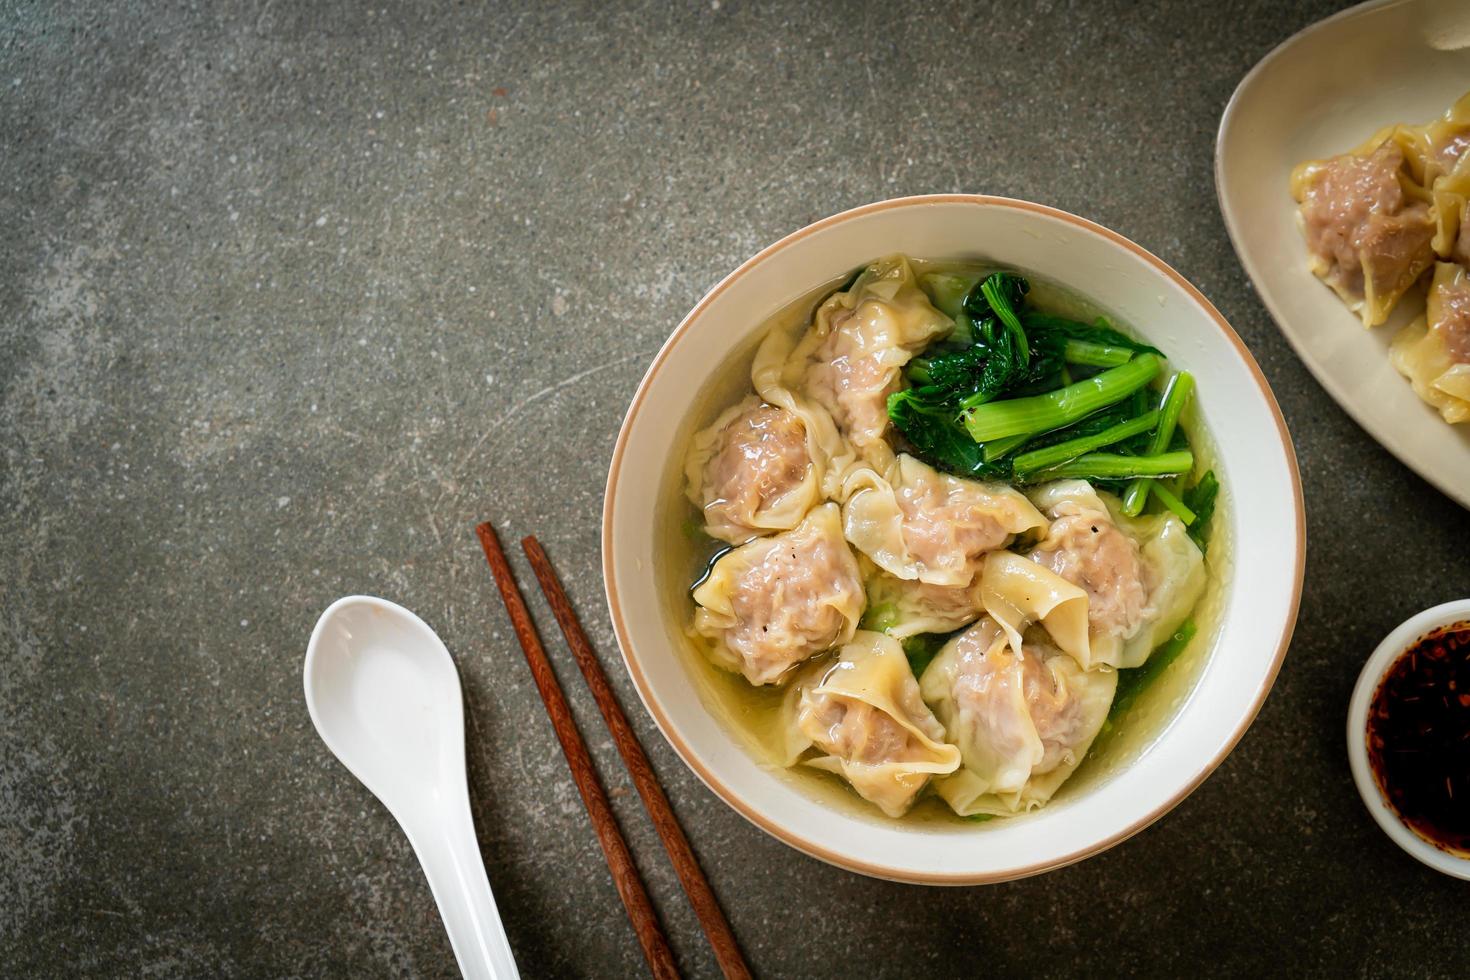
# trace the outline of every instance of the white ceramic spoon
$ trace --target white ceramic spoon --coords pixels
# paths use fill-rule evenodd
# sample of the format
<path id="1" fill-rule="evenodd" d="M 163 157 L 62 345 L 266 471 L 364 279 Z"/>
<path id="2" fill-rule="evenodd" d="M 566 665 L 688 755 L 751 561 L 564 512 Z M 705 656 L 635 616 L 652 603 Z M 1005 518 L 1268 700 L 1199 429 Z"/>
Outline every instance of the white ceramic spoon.
<path id="1" fill-rule="evenodd" d="M 388 808 L 405 832 L 425 872 L 463 975 L 472 979 L 514 980 L 519 976 L 486 874 L 472 821 L 466 780 L 462 694 L 454 663 L 440 638 L 417 615 L 385 599 L 350 595 L 335 602 L 322 614 L 310 638 L 304 668 L 305 701 L 321 738 L 344 765 Z"/>

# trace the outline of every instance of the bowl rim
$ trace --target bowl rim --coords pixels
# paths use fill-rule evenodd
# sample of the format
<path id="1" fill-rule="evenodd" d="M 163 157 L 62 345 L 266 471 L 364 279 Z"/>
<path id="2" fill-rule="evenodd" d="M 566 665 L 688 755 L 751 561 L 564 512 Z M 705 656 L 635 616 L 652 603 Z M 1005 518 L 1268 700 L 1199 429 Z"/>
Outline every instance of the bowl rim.
<path id="1" fill-rule="evenodd" d="M 1389 668 L 1410 645 L 1435 629 L 1470 619 L 1470 598 L 1446 602 L 1424 610 L 1402 622 L 1383 639 L 1366 661 L 1355 685 L 1348 707 L 1345 732 L 1351 774 L 1362 801 L 1379 828 L 1404 851 L 1425 865 L 1450 876 L 1470 880 L 1470 857 L 1456 855 L 1433 845 L 1411 829 L 1388 804 L 1373 775 L 1367 758 L 1366 735 L 1367 718 L 1372 699 Z"/>
<path id="2" fill-rule="evenodd" d="M 1293 443 L 1277 400 L 1249 349 L 1215 306 L 1187 279 L 1147 249 L 1109 228 L 1061 209 L 1024 200 L 981 194 L 948 193 L 899 197 L 858 206 L 808 224 L 758 251 L 712 287 L 681 320 L 657 352 L 638 386 L 622 421 L 610 461 L 602 514 L 602 567 L 606 600 L 623 662 L 645 707 L 665 739 L 690 770 L 726 804 L 765 832 L 802 852 L 833 865 L 877 878 L 922 884 L 963 885 L 995 883 L 1026 877 L 1072 864 L 1110 848 L 1141 831 L 1177 806 L 1229 755 L 1258 714 L 1277 677 L 1295 629 L 1304 580 L 1306 526 L 1300 474 Z M 1026 211 L 1069 223 L 1129 251 L 1181 288 L 1237 350 L 1274 420 L 1289 468 L 1297 540 L 1289 612 L 1265 681 L 1240 722 L 1220 750 L 1202 764 L 1173 796 L 1108 838 L 1026 866 L 987 873 L 917 873 L 898 865 L 853 860 L 764 817 L 727 787 L 702 762 L 654 700 L 642 669 L 629 653 L 633 645 L 621 612 L 614 566 L 613 515 L 621 467 L 632 423 L 654 379 L 674 348 L 716 298 L 755 268 L 813 233 L 882 210 L 935 204 L 964 204 Z"/>

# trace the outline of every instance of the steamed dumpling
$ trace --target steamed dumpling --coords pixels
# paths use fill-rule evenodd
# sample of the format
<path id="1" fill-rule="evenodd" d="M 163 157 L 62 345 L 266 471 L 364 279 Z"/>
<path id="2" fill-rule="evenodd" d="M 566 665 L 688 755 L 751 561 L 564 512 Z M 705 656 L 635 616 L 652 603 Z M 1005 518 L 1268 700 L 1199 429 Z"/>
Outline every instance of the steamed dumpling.
<path id="1" fill-rule="evenodd" d="M 987 556 L 980 577 L 980 598 L 983 609 L 1005 633 L 1015 650 L 1021 650 L 1024 634 L 1031 625 L 1039 625 L 1047 631 L 1055 645 L 1072 656 L 1084 670 L 1103 662 L 1094 658 L 1096 653 L 1104 653 L 1103 644 L 1094 644 L 1088 615 L 1089 605 L 1088 595 L 1082 588 L 1029 558 L 1003 550 Z"/>
<path id="2" fill-rule="evenodd" d="M 1086 591 L 1090 627 L 1101 635 L 1128 637 L 1136 633 L 1151 612 L 1139 545 L 1116 525 L 1110 512 L 1096 492 L 1085 481 L 1062 481 L 1047 485 L 1035 494 L 1036 501 L 1053 520 L 1046 536 L 1028 557 Z"/>
<path id="3" fill-rule="evenodd" d="M 1043 635 L 1029 636 L 1019 651 L 1013 648 L 1001 628 L 987 617 L 948 643 L 926 670 L 920 683 L 923 697 L 944 725 L 949 740 L 959 747 L 964 767 L 936 783 L 936 790 L 960 816 L 983 813 L 1008 815 L 1044 804 L 1080 764 L 1107 715 L 1116 687 L 1117 673 L 1110 670 L 1083 671 L 1074 660 L 1046 642 Z"/>
<path id="4" fill-rule="evenodd" d="M 1046 520 L 1024 495 L 1005 484 L 977 482 L 944 474 L 904 453 L 889 470 L 887 479 L 868 469 L 859 470 L 847 481 L 850 494 L 843 509 L 844 529 L 849 541 L 892 576 L 941 586 L 960 587 L 970 585 L 986 553 L 1006 547 L 1017 534 L 1045 526 Z"/>
<path id="5" fill-rule="evenodd" d="M 1100 664 L 1125 669 L 1142 665 L 1151 652 L 1181 625 L 1203 592 L 1206 579 L 1204 558 L 1181 521 L 1171 512 L 1128 518 L 1111 498 L 1105 498 L 1084 481 L 1066 479 L 1033 489 L 1032 500 L 1052 520 L 1048 533 L 1027 557 L 1031 562 L 1082 590 L 1086 597 L 1088 633 L 1084 650 L 1070 634 L 1047 625 L 1055 640 L 1085 668 Z"/>
<path id="6" fill-rule="evenodd" d="M 842 537 L 837 506 L 829 503 L 816 508 L 794 529 L 747 543 L 721 556 L 692 594 L 697 606 L 693 630 L 706 641 L 707 653 L 717 665 L 742 673 L 754 685 L 779 683 L 794 665 L 851 639 L 862 615 L 865 599 L 856 559 Z"/>
<path id="7" fill-rule="evenodd" d="M 1382 131 L 1353 152 L 1298 165 L 1291 177 L 1292 194 L 1299 203 L 1299 219 L 1308 246 L 1311 271 L 1326 282 L 1371 327 L 1383 322 L 1399 299 L 1435 260 L 1431 242 L 1437 232 L 1428 188 L 1415 180 L 1410 160 L 1405 155 L 1406 134 L 1399 126 Z"/>
<path id="8" fill-rule="evenodd" d="M 1436 222 L 1436 232 L 1432 244 L 1439 258 L 1470 267 L 1470 156 L 1466 156 L 1454 171 L 1436 180 L 1432 189 Z"/>
<path id="9" fill-rule="evenodd" d="M 1470 420 L 1470 273 L 1457 264 L 1440 263 L 1436 267 L 1428 298 L 1426 313 L 1404 328 L 1392 343 L 1391 358 L 1396 368 L 1409 379 L 1416 393 L 1426 402 L 1438 409 L 1447 423 L 1458 423 Z"/>
<path id="10" fill-rule="evenodd" d="M 904 580 L 875 569 L 871 575 L 866 575 L 868 608 L 862 625 L 900 639 L 925 633 L 949 633 L 978 619 L 983 610 L 979 577 L 969 585 L 959 587 L 934 585 L 917 580 Z"/>
<path id="11" fill-rule="evenodd" d="M 917 283 L 907 260 L 900 256 L 875 262 L 849 291 L 835 294 L 818 308 L 810 334 L 815 344 L 803 379 L 805 391 L 828 411 L 854 447 L 861 451 L 886 447 L 884 437 L 889 427 L 886 398 L 900 387 L 900 368 L 932 341 L 952 329 L 953 322 L 933 306 Z"/>
<path id="12" fill-rule="evenodd" d="M 858 631 L 832 664 L 815 664 L 793 687 L 787 698 L 788 766 L 814 747 L 819 754 L 804 763 L 843 776 L 858 793 L 894 818 L 906 812 L 931 776 L 955 772 L 960 763 L 960 750 L 944 742 L 944 730 L 923 699 L 899 643 L 890 637 L 869 631 Z"/>
<path id="13" fill-rule="evenodd" d="M 689 499 L 703 512 L 707 534 L 736 545 L 766 531 L 792 529 L 820 499 L 819 479 L 808 449 L 806 429 L 800 417 L 784 409 L 764 404 L 752 395 L 723 413 L 712 425 L 695 436 L 686 466 Z"/>
<path id="14" fill-rule="evenodd" d="M 1393 128 L 1394 137 L 1404 148 L 1407 162 L 1414 179 L 1423 186 L 1432 186 L 1443 176 L 1455 170 L 1470 155 L 1470 92 L 1461 97 L 1439 118 L 1422 126 L 1401 125 Z"/>
<path id="15" fill-rule="evenodd" d="M 799 336 L 773 330 L 763 343 L 753 363 L 752 382 L 764 400 L 802 414 L 813 437 L 814 456 L 824 468 L 823 487 L 826 496 L 839 500 L 844 478 L 854 465 L 864 462 L 883 470 L 892 462 L 893 452 L 886 438 L 889 428 L 886 399 L 902 385 L 901 368 L 920 350 L 952 329 L 953 321 L 935 309 L 917 283 L 907 260 L 897 255 L 871 264 L 849 290 L 835 293 L 820 305 L 809 328 Z"/>

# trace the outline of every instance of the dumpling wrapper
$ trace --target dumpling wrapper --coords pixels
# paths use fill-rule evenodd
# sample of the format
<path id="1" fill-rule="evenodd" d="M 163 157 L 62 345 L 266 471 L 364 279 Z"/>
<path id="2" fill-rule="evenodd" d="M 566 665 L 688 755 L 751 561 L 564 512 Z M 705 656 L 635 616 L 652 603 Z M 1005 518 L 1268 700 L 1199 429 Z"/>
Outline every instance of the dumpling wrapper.
<path id="1" fill-rule="evenodd" d="M 685 464 L 686 495 L 705 517 L 705 531 L 712 537 L 737 545 L 761 533 L 794 528 L 821 498 L 820 474 L 810 455 L 805 425 L 798 415 L 749 396 L 719 415 L 712 424 L 694 436 Z"/>
<path id="2" fill-rule="evenodd" d="M 855 471 L 847 480 L 847 498 L 843 508 L 844 533 L 852 544 L 886 572 L 900 579 L 916 579 L 934 585 L 961 587 L 971 584 L 986 553 L 1008 546 L 1017 534 L 1046 526 L 1046 520 L 1025 495 L 1005 484 L 974 481 L 943 474 L 908 454 L 900 454 L 885 476 L 866 468 Z"/>
<path id="3" fill-rule="evenodd" d="M 1431 242 L 1437 230 L 1429 187 L 1422 181 L 1425 164 L 1418 155 L 1412 127 L 1392 126 L 1379 131 L 1357 149 L 1334 157 L 1300 163 L 1291 174 L 1291 193 L 1299 205 L 1298 220 L 1308 247 L 1309 269 L 1331 287 L 1368 328 L 1384 322 L 1397 303 L 1435 259 Z"/>
<path id="4" fill-rule="evenodd" d="M 835 293 L 820 305 L 809 328 L 799 336 L 776 330 L 765 339 L 753 363 L 752 381 L 761 398 L 801 415 L 812 435 L 813 458 L 822 462 L 824 496 L 839 500 L 846 474 L 859 462 L 885 469 L 894 458 L 888 434 L 887 397 L 902 386 L 901 369 L 915 354 L 953 329 L 953 321 L 933 307 L 904 256 L 894 256 L 872 263 L 848 290 Z"/>
<path id="5" fill-rule="evenodd" d="M 1411 175 L 1418 184 L 1431 188 L 1470 157 L 1470 92 L 1459 98 L 1442 116 L 1422 126 L 1402 125 L 1389 128 L 1404 152 Z"/>
<path id="6" fill-rule="evenodd" d="M 879 633 L 860 630 L 840 651 L 836 662 L 814 664 L 793 686 L 786 696 L 787 765 L 802 763 L 842 776 L 860 795 L 894 818 L 903 815 L 932 776 L 953 773 L 960 766 L 960 750 L 944 741 L 944 729 L 925 703 L 898 640 Z M 800 758 L 814 747 L 820 754 L 806 759 Z"/>
<path id="7" fill-rule="evenodd" d="M 796 664 L 848 641 L 857 629 L 866 601 L 857 561 L 841 535 L 838 507 L 830 503 L 815 508 L 795 529 L 746 543 L 720 557 L 692 595 L 697 605 L 692 628 L 713 663 L 741 674 L 753 685 L 781 683 Z"/>
<path id="8" fill-rule="evenodd" d="M 1310 265 L 1370 327 L 1384 322 L 1398 301 L 1438 257 L 1470 263 L 1470 236 L 1463 233 L 1470 185 L 1470 97 L 1468 92 L 1437 119 L 1422 125 L 1400 124 L 1384 127 L 1351 152 L 1327 159 L 1303 162 L 1292 171 L 1290 190 L 1300 205 L 1298 216 L 1309 247 Z"/>
<path id="9" fill-rule="evenodd" d="M 1024 632 L 1034 623 L 1043 626 L 1059 648 L 1072 656 L 1083 669 L 1089 669 L 1105 661 L 1095 659 L 1089 632 L 1087 593 L 1081 588 L 1028 558 L 1009 552 L 997 552 L 987 556 L 980 578 L 980 598 L 985 612 L 999 627 L 1015 650 L 1021 650 Z"/>
<path id="10" fill-rule="evenodd" d="M 1391 360 L 1397 370 L 1407 378 L 1420 398 L 1438 410 L 1445 421 L 1454 424 L 1470 421 L 1470 273 L 1456 263 L 1440 263 L 1436 266 L 1425 314 L 1408 325 L 1395 337 L 1390 350 Z"/>
<path id="11" fill-rule="evenodd" d="M 1470 155 L 1466 155 L 1452 172 L 1436 179 L 1431 192 L 1437 229 L 1431 244 L 1440 259 L 1457 263 L 1463 266 L 1470 265 Z"/>
<path id="12" fill-rule="evenodd" d="M 1027 557 L 1009 554 L 991 555 L 982 574 L 982 596 L 987 612 L 1000 623 L 1014 645 L 1030 624 L 1043 624 L 1056 643 L 1085 669 L 1106 666 L 1123 669 L 1137 667 L 1189 617 L 1207 582 L 1204 558 L 1183 524 L 1172 512 L 1128 518 L 1112 495 L 1099 494 L 1085 481 L 1064 479 L 1032 489 L 1031 500 L 1052 520 L 1048 534 Z M 1079 613 L 1079 592 L 1085 609 L 1086 635 Z"/>
<path id="13" fill-rule="evenodd" d="M 869 604 L 861 626 L 901 639 L 925 633 L 948 633 L 974 622 L 984 611 L 981 595 L 981 580 L 979 576 L 969 585 L 959 587 L 932 585 L 916 579 L 909 580 L 899 579 L 879 569 L 864 556 L 860 556 Z"/>
<path id="14" fill-rule="evenodd" d="M 1073 658 L 1034 637 L 1015 650 L 999 625 L 986 617 L 948 643 L 926 669 L 920 683 L 921 693 L 945 727 L 948 739 L 960 748 L 962 768 L 936 782 L 935 790 L 958 815 L 988 814 L 1006 816 L 1044 805 L 1080 765 L 1107 716 L 1116 689 L 1117 673 L 1108 669 L 1084 671 Z"/>

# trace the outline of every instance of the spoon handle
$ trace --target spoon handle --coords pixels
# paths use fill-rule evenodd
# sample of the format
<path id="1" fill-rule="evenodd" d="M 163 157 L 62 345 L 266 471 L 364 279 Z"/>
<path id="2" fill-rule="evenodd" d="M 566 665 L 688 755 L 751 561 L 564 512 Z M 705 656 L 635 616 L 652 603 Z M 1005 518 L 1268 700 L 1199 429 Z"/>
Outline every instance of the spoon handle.
<path id="1" fill-rule="evenodd" d="M 468 980 L 517 980 L 519 975 L 485 870 L 466 799 L 444 821 L 434 823 L 421 838 L 412 838 L 414 848 L 426 875 L 463 976 Z"/>

